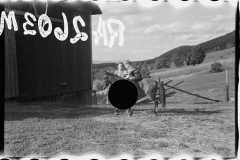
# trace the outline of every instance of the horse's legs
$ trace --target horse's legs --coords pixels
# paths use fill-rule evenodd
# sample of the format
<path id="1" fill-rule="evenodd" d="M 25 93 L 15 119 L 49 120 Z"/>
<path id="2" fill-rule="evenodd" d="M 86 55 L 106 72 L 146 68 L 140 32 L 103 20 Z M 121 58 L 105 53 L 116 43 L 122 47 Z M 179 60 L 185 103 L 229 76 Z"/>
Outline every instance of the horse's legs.
<path id="1" fill-rule="evenodd" d="M 158 109 L 158 102 L 156 98 L 156 97 L 151 94 L 152 95 L 147 95 L 149 99 L 153 102 L 154 102 L 154 110 L 153 111 L 155 115 L 157 115 Z"/>
<path id="2" fill-rule="evenodd" d="M 117 115 L 118 113 L 118 109 L 116 107 L 115 112 L 114 114 Z"/>
<path id="3" fill-rule="evenodd" d="M 128 113 L 130 117 L 132 116 L 133 112 L 131 108 L 127 109 L 126 113 Z"/>
<path id="4" fill-rule="evenodd" d="M 158 112 L 158 101 L 155 97 L 155 103 L 154 101 L 155 107 L 155 114 L 159 113 Z"/>
<path id="5" fill-rule="evenodd" d="M 165 102 L 166 99 L 165 94 L 165 90 L 163 86 L 164 85 L 159 85 L 159 89 L 158 87 L 159 93 L 159 100 L 162 106 L 161 109 L 164 109 L 162 110 L 166 109 L 166 100 Z"/>

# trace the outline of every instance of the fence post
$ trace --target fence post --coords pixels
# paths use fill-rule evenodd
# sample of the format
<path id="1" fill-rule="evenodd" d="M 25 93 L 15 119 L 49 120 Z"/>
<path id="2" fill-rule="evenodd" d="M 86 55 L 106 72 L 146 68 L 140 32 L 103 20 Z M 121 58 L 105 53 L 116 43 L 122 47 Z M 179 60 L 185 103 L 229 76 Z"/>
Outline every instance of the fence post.
<path id="1" fill-rule="evenodd" d="M 229 100 L 229 72 L 227 68 L 226 70 L 226 102 L 230 101 Z"/>
<path id="2" fill-rule="evenodd" d="M 93 96 L 93 100 L 92 98 L 93 102 L 92 102 L 94 106 L 96 103 L 96 90 L 92 90 Z"/>
<path id="3" fill-rule="evenodd" d="M 158 85 L 159 91 L 159 99 L 162 105 L 162 108 L 165 108 L 166 106 L 166 102 L 165 91 L 163 81 L 159 80 L 161 79 L 159 77 L 158 83 L 159 87 Z"/>
<path id="4" fill-rule="evenodd" d="M 106 104 L 108 105 L 109 104 L 108 95 L 106 99 Z"/>
<path id="5" fill-rule="evenodd" d="M 107 91 L 107 93 L 106 104 L 108 105 L 109 104 L 108 93 Z"/>

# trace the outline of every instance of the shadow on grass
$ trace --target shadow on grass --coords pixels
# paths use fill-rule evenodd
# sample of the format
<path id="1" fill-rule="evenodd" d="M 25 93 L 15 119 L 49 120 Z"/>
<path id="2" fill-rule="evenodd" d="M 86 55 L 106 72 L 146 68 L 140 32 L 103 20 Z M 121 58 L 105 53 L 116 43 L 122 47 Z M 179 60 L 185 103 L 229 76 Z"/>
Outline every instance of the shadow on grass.
<path id="1" fill-rule="evenodd" d="M 166 98 L 171 97 L 177 93 L 175 91 L 171 91 L 173 92 L 165 93 L 165 96 Z M 156 98 L 159 99 L 159 95 L 157 95 Z"/>
<path id="2" fill-rule="evenodd" d="M 49 119 L 68 118 L 87 118 L 92 117 L 109 114 L 114 114 L 115 108 L 113 107 L 104 107 L 85 105 L 87 106 L 77 105 L 68 104 L 52 103 L 23 103 L 19 104 L 13 103 L 15 104 L 9 103 L 5 103 L 5 113 L 4 115 L 5 121 L 23 120 L 29 118 Z"/>
<path id="3" fill-rule="evenodd" d="M 166 98 L 171 97 L 175 94 L 177 93 L 175 91 L 171 91 L 173 92 L 165 93 Z"/>
<path id="4" fill-rule="evenodd" d="M 195 102 L 193 104 L 214 104 L 219 102 Z M 219 101 L 220 102 L 220 101 Z"/>
<path id="5" fill-rule="evenodd" d="M 219 110 L 209 111 L 197 109 L 193 110 L 177 109 L 165 109 L 167 110 L 159 111 L 158 114 L 162 114 L 171 113 L 178 115 L 207 115 L 218 114 L 222 112 L 224 110 Z"/>
<path id="6" fill-rule="evenodd" d="M 196 109 L 194 110 L 177 109 L 171 109 L 161 110 L 161 108 L 159 108 L 158 114 L 164 114 L 162 115 L 167 114 L 165 115 L 169 114 L 182 115 L 205 115 L 218 114 L 222 112 L 224 110 L 220 110 L 208 111 Z M 138 109 L 136 108 L 132 111 L 137 112 L 149 112 L 149 113 L 153 112 L 153 107 L 152 108 L 142 109 Z"/>
<path id="7" fill-rule="evenodd" d="M 166 93 L 165 96 L 166 98 L 171 97 L 177 92 L 173 91 L 172 92 Z M 149 99 L 148 99 L 144 101 L 137 104 L 146 104 L 152 102 L 150 103 L 154 103 Z M 159 95 L 156 96 L 157 100 L 159 100 Z"/>

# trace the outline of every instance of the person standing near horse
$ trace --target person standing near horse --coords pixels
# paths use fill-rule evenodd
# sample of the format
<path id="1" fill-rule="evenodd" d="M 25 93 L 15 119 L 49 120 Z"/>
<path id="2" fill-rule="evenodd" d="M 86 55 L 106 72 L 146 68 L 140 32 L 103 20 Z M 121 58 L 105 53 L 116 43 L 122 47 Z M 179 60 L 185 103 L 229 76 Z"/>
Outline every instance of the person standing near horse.
<path id="1" fill-rule="evenodd" d="M 138 82 L 139 82 L 143 79 L 141 74 L 140 71 L 139 71 L 133 67 L 131 61 L 127 60 L 124 64 L 126 69 L 127 69 L 127 74 L 128 74 L 127 78 L 132 82 L 134 83 L 137 88 L 138 94 L 139 97 L 141 93 L 141 89 L 139 85 L 138 86 Z"/>
<path id="2" fill-rule="evenodd" d="M 122 62 L 118 63 L 118 64 L 117 68 L 118 66 L 118 70 L 117 70 L 113 73 L 125 79 L 127 74 L 127 71 L 124 66 Z"/>

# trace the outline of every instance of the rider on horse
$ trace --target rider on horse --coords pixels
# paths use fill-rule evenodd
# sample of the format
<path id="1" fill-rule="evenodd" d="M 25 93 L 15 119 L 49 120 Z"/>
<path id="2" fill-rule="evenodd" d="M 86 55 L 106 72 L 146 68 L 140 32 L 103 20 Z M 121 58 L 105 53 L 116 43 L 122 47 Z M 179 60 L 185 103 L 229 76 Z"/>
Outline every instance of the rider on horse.
<path id="1" fill-rule="evenodd" d="M 124 66 L 122 62 L 118 63 L 118 70 L 117 70 L 113 73 L 125 79 L 126 75 L 127 75 L 127 71 Z"/>
<path id="2" fill-rule="evenodd" d="M 134 83 L 137 88 L 138 94 L 139 97 L 140 95 L 140 87 L 137 83 L 142 80 L 142 76 L 140 72 L 141 71 L 139 71 L 133 67 L 131 62 L 128 60 L 127 61 L 126 60 L 124 64 L 125 66 L 125 67 L 127 70 L 128 77 L 126 78 L 130 79 L 130 81 Z"/>

